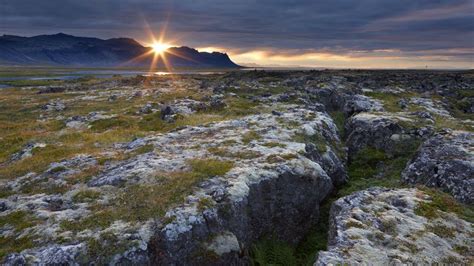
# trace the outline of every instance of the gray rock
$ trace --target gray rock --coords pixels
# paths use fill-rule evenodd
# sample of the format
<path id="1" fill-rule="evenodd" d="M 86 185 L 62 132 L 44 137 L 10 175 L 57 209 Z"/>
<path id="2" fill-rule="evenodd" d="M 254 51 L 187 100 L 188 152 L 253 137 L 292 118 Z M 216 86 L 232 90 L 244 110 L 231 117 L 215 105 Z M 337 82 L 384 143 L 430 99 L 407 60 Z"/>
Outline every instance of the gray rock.
<path id="1" fill-rule="evenodd" d="M 347 96 L 343 110 L 347 117 L 352 115 L 353 114 L 363 112 L 379 112 L 384 111 L 383 106 L 380 102 L 369 97 L 362 95 L 350 95 L 352 96 Z"/>
<path id="2" fill-rule="evenodd" d="M 26 258 L 28 258 L 25 252 L 12 254 L 8 255 L 4 260 L 2 265 L 12 265 L 10 266 L 19 265 L 79 265 L 78 260 L 78 256 L 84 249 L 82 243 L 77 245 L 54 245 L 43 247 L 38 250 L 34 252 L 34 258 L 32 261 Z"/>
<path id="3" fill-rule="evenodd" d="M 466 244 L 470 242 L 474 231 L 469 223 L 450 213 L 442 218 L 428 219 L 415 213 L 416 208 L 420 202 L 429 202 L 430 198 L 418 189 L 394 189 L 370 188 L 339 199 L 332 204 L 330 212 L 330 226 L 328 251 L 320 251 L 315 265 L 342 265 L 349 264 L 374 265 L 435 264 L 448 260 L 457 262 L 454 264 L 469 264 L 470 260 L 469 253 L 462 255 L 455 251 L 455 247 L 463 246 L 470 249 Z M 448 228 L 446 230 L 452 230 L 456 237 L 442 234 L 431 228 Z"/>
<path id="4" fill-rule="evenodd" d="M 410 103 L 424 108 L 427 111 L 433 114 L 434 114 L 447 117 L 451 117 L 450 113 L 448 112 L 440 101 L 433 100 L 430 98 L 422 98 L 414 97 L 410 99 Z"/>
<path id="5" fill-rule="evenodd" d="M 49 210 L 53 211 L 57 211 L 65 209 L 64 202 L 62 197 L 57 195 L 51 195 L 53 196 L 48 196 L 44 198 L 44 201 L 48 203 L 48 206 Z"/>
<path id="6" fill-rule="evenodd" d="M 25 145 L 22 150 L 16 153 L 11 156 L 8 162 L 13 162 L 21 160 L 32 156 L 32 153 L 35 148 L 42 148 L 46 147 L 46 144 L 42 143 L 34 143 L 30 142 Z"/>
<path id="7" fill-rule="evenodd" d="M 226 107 L 226 103 L 223 100 L 223 95 L 212 95 L 210 100 L 209 105 L 211 109 L 221 109 Z"/>
<path id="8" fill-rule="evenodd" d="M 269 179 L 250 185 L 248 195 L 240 201 L 232 201 L 228 199 L 218 203 L 211 209 L 200 214 L 190 215 L 186 207 L 174 211 L 168 214 L 176 220 L 168 224 L 155 236 L 150 244 L 155 252 L 152 255 L 152 262 L 159 265 L 182 264 L 191 265 L 214 264 L 228 265 L 245 264 L 246 257 L 238 257 L 244 248 L 249 246 L 259 238 L 274 233 L 281 240 L 297 243 L 306 232 L 318 221 L 318 205 L 332 189 L 330 178 L 321 173 L 319 177 L 308 175 L 301 175 L 289 172 L 282 168 L 280 173 L 277 177 Z M 207 260 L 206 256 L 195 256 L 191 254 L 208 254 L 202 251 L 203 243 L 205 248 L 217 255 L 212 262 Z"/>
<path id="9" fill-rule="evenodd" d="M 8 206 L 6 201 L 0 201 L 0 212 L 4 212 L 4 211 L 8 210 Z"/>
<path id="10" fill-rule="evenodd" d="M 425 142 L 403 172 L 402 179 L 405 183 L 414 184 L 421 184 L 432 187 L 437 187 L 451 194 L 459 201 L 470 204 L 474 203 L 474 134 L 470 132 L 454 131 L 454 132 L 442 134 L 437 134 Z"/>
<path id="11" fill-rule="evenodd" d="M 137 113 L 140 114 L 149 114 L 153 112 L 154 110 L 154 106 L 151 102 L 147 103 L 139 109 Z"/>
<path id="12" fill-rule="evenodd" d="M 108 97 L 108 101 L 111 102 L 113 102 L 117 100 L 118 99 L 118 95 L 112 95 Z"/>
<path id="13" fill-rule="evenodd" d="M 43 110 L 50 112 L 59 112 L 64 110 L 65 108 L 66 110 L 66 106 L 62 100 L 58 99 L 59 100 L 53 100 L 51 101 L 47 104 L 42 107 Z"/>
<path id="14" fill-rule="evenodd" d="M 18 266 L 27 265 L 27 263 L 26 259 L 23 255 L 16 253 L 11 254 L 7 255 L 2 263 L 2 265 L 11 266 Z"/>
<path id="15" fill-rule="evenodd" d="M 409 103 L 410 102 L 406 99 L 400 99 L 398 102 L 399 107 L 402 109 L 406 109 L 408 107 Z"/>
<path id="16" fill-rule="evenodd" d="M 406 152 L 400 147 L 416 145 L 414 140 L 427 137 L 427 135 L 431 132 L 426 128 L 419 132 L 417 130 L 409 129 L 404 125 L 409 124 L 416 128 L 415 120 L 411 118 L 387 113 L 380 114 L 360 113 L 349 118 L 345 125 L 346 139 L 346 144 L 349 150 L 349 156 L 354 155 L 365 148 L 370 147 L 382 150 L 390 155 L 401 152 Z"/>

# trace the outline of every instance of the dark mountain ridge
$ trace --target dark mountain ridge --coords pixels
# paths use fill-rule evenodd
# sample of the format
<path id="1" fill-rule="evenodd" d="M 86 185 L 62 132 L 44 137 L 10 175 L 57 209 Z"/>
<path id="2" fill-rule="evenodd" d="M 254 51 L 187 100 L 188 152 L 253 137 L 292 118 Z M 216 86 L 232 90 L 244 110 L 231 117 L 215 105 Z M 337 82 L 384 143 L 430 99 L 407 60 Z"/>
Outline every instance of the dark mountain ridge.
<path id="1" fill-rule="evenodd" d="M 6 35 L 0 36 L 0 64 L 15 65 L 53 65 L 76 66 L 148 66 L 152 63 L 153 53 L 136 59 L 140 56 L 149 52 L 152 48 L 143 46 L 132 38 L 115 38 L 103 40 L 104 39 L 85 37 L 78 37 L 61 33 L 52 35 L 42 35 L 31 37 L 23 37 L 11 35 Z M 168 49 L 169 53 L 166 53 L 167 60 L 172 67 L 190 67 L 203 68 L 207 67 L 228 68 L 235 68 L 240 67 L 232 61 L 227 54 L 216 52 L 209 53 L 205 52 L 200 52 L 192 48 L 184 47 L 172 47 Z M 164 67 L 163 61 L 159 60 L 156 67 Z"/>

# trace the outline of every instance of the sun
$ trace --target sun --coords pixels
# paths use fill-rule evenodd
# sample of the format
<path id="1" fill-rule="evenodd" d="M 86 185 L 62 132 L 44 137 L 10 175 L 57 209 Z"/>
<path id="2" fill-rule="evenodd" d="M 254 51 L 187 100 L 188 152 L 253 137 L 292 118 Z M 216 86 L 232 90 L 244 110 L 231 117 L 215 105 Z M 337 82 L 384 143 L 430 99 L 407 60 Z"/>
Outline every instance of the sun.
<path id="1" fill-rule="evenodd" d="M 156 42 L 151 45 L 151 46 L 155 54 L 163 54 L 167 49 L 171 47 L 170 45 L 165 43 Z"/>

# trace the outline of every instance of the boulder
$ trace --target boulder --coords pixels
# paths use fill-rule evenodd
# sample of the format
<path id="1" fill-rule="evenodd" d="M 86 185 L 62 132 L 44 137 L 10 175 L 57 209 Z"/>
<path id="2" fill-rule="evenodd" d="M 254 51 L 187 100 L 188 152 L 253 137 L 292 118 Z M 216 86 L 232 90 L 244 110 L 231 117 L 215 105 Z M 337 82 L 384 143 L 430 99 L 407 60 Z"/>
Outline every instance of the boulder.
<path id="1" fill-rule="evenodd" d="M 424 143 L 403 172 L 402 177 L 403 182 L 410 184 L 419 184 L 439 188 L 455 197 L 459 201 L 470 204 L 474 203 L 474 134 L 471 132 L 458 131 L 448 132 L 437 134 Z"/>
<path id="2" fill-rule="evenodd" d="M 345 126 L 346 140 L 346 144 L 348 148 L 349 156 L 353 156 L 364 148 L 371 147 L 383 151 L 389 155 L 392 156 L 398 153 L 402 153 L 406 152 L 405 147 L 410 146 L 415 149 L 419 140 L 427 137 L 432 134 L 433 130 L 430 125 L 425 126 L 424 123 L 419 123 L 417 117 L 405 115 L 400 115 L 388 113 L 380 113 L 376 114 L 370 113 L 360 113 L 353 116 L 348 119 Z"/>
<path id="3" fill-rule="evenodd" d="M 367 96 L 356 94 L 357 95 L 352 95 L 346 96 L 345 105 L 344 103 L 343 112 L 345 113 L 346 117 L 348 117 L 354 114 L 362 112 L 380 112 L 384 111 L 383 105 L 377 100 L 371 98 Z"/>

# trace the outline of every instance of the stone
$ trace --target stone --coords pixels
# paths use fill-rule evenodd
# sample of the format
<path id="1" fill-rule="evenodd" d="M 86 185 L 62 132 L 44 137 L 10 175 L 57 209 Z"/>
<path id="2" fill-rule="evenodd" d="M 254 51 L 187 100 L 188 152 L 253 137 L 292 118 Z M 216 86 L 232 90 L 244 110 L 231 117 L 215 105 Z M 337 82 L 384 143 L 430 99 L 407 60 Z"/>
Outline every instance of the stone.
<path id="1" fill-rule="evenodd" d="M 48 112 L 58 112 L 62 111 L 66 109 L 66 106 L 63 101 L 58 99 L 59 100 L 55 100 L 51 101 L 47 104 L 43 106 L 42 105 L 42 109 Z"/>
<path id="2" fill-rule="evenodd" d="M 382 104 L 378 101 L 371 98 L 367 96 L 355 94 L 357 95 L 347 96 L 343 110 L 346 115 L 347 116 L 351 116 L 353 114 L 363 112 L 380 112 L 384 110 Z"/>
<path id="3" fill-rule="evenodd" d="M 376 114 L 370 113 L 359 113 L 349 118 L 345 126 L 346 138 L 346 144 L 349 150 L 349 156 L 354 155 L 365 148 L 371 147 L 385 152 L 392 155 L 398 152 L 404 152 L 400 148 L 402 144 L 406 145 L 409 140 L 413 140 L 413 145 L 416 145 L 414 140 L 424 138 L 426 138 L 430 131 L 426 130 L 421 134 L 407 127 L 406 125 L 411 125 L 416 128 L 418 126 L 415 119 L 412 117 L 387 113 L 380 113 Z"/>
<path id="4" fill-rule="evenodd" d="M 431 264 L 446 261 L 456 261 L 456 264 L 469 264 L 472 258 L 468 254 L 462 255 L 455 251 L 455 247 L 464 246 L 472 240 L 473 231 L 471 224 L 450 213 L 445 214 L 450 218 L 440 218 L 431 220 L 416 214 L 415 210 L 419 203 L 430 200 L 425 198 L 423 192 L 417 189 L 396 189 L 370 188 L 339 199 L 332 204 L 330 212 L 329 250 L 319 252 L 315 265 L 372 264 L 376 265 L 421 264 Z M 455 237 L 448 233 L 442 234 L 431 228 L 440 228 L 444 230 L 452 230 Z"/>
<path id="5" fill-rule="evenodd" d="M 470 132 L 456 131 L 443 134 L 437 134 L 425 141 L 403 172 L 402 177 L 403 182 L 410 184 L 419 184 L 439 188 L 448 193 L 458 200 L 464 203 L 470 204 L 474 204 L 474 134 Z"/>

